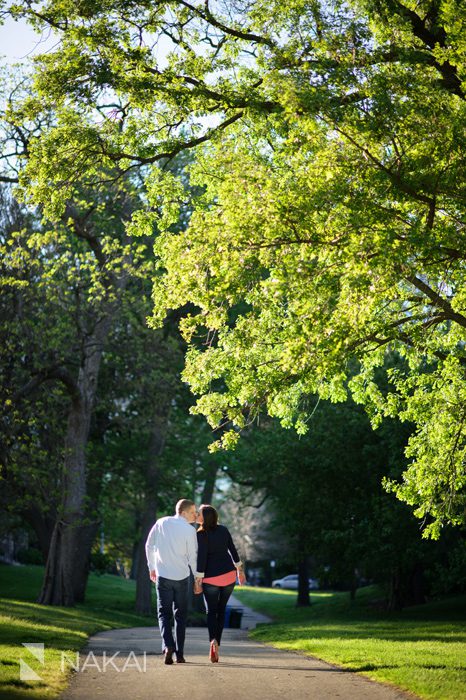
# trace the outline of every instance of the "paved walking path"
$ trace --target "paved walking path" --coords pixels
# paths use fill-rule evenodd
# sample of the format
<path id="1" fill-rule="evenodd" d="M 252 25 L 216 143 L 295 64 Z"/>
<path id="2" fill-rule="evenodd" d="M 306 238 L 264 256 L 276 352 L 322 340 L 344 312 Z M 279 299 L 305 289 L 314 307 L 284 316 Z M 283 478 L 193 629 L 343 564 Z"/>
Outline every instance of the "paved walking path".
<path id="1" fill-rule="evenodd" d="M 61 699 L 66 700 L 203 700 L 210 697 L 225 700 L 325 700 L 340 698 L 344 700 L 405 700 L 409 697 L 400 691 L 370 681 L 362 677 L 324 663 L 314 658 L 275 649 L 248 639 L 247 630 L 268 619 L 232 599 L 230 605 L 243 608 L 242 629 L 226 629 L 222 640 L 220 662 L 213 665 L 208 658 L 209 645 L 206 628 L 188 628 L 185 648 L 186 664 L 164 665 L 158 628 L 118 629 L 100 633 L 90 638 L 88 645 L 81 654 L 81 665 Z"/>

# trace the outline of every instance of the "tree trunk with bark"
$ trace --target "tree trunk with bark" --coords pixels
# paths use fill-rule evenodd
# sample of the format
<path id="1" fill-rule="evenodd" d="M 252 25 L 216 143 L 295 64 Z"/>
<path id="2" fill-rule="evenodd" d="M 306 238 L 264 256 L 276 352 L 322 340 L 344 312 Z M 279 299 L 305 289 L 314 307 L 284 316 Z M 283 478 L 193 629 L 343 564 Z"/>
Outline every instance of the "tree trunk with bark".
<path id="1" fill-rule="evenodd" d="M 388 605 L 388 610 L 401 610 L 407 606 L 424 604 L 426 601 L 426 590 L 423 565 L 419 562 L 415 562 L 408 570 L 399 566 L 394 568 L 391 573 L 390 588 L 389 592 Z"/>
<path id="2" fill-rule="evenodd" d="M 403 607 L 402 578 L 400 567 L 396 566 L 391 570 L 390 580 L 390 584 L 387 607 L 389 611 L 401 610 Z"/>
<path id="3" fill-rule="evenodd" d="M 68 416 L 63 475 L 63 499 L 52 536 L 42 589 L 38 599 L 38 603 L 68 606 L 83 601 L 89 570 L 90 553 L 94 537 L 98 527 L 98 521 L 89 509 L 87 494 L 86 451 L 89 435 L 91 416 L 95 400 L 98 376 L 104 343 L 108 335 L 113 317 L 113 313 L 107 313 L 96 325 L 93 334 L 88 337 L 83 352 L 83 360 L 71 398 L 71 404 Z"/>
<path id="4" fill-rule="evenodd" d="M 218 467 L 216 463 L 213 463 L 209 465 L 204 483 L 201 499 L 202 504 L 211 504 L 212 502 L 216 479 L 217 475 Z"/>
<path id="5" fill-rule="evenodd" d="M 356 569 L 353 569 L 351 574 L 350 585 L 350 600 L 353 601 L 356 599 L 356 593 L 358 586 L 358 574 Z"/>
<path id="6" fill-rule="evenodd" d="M 298 563 L 298 593 L 296 606 L 300 607 L 306 607 L 310 606 L 309 587 L 308 565 L 307 558 L 302 558 Z"/>

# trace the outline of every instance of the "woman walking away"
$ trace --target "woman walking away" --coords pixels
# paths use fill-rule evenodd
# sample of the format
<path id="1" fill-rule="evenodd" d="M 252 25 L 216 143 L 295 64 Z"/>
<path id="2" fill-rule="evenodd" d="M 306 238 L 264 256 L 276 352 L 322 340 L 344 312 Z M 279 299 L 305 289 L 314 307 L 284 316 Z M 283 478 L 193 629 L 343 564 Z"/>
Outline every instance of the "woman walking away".
<path id="1" fill-rule="evenodd" d="M 197 521 L 200 526 L 197 532 L 198 544 L 197 577 L 202 577 L 202 589 L 206 606 L 208 628 L 210 643 L 210 662 L 219 662 L 219 648 L 225 621 L 225 612 L 227 603 L 235 586 L 237 575 L 240 585 L 244 584 L 246 580 L 241 562 L 229 531 L 226 527 L 218 524 L 218 513 L 212 505 L 201 505 Z"/>

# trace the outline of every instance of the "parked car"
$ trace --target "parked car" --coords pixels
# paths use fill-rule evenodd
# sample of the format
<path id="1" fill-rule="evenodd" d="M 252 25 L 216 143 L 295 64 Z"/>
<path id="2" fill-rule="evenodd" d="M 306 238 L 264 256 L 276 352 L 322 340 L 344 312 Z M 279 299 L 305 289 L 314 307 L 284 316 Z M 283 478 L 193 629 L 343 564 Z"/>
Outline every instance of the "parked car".
<path id="1" fill-rule="evenodd" d="M 280 588 L 294 590 L 298 590 L 298 577 L 297 573 L 292 575 L 288 575 L 280 579 L 272 581 L 272 587 L 276 588 Z M 319 584 L 317 580 L 309 577 L 309 590 L 315 590 L 319 588 Z"/>

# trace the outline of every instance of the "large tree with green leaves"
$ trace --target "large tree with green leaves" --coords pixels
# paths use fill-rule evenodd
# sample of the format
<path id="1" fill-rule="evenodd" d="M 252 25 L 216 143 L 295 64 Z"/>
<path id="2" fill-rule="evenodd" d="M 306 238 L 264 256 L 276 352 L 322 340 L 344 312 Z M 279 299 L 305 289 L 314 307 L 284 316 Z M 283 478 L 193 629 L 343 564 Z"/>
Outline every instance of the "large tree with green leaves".
<path id="1" fill-rule="evenodd" d="M 2 432 L 9 448 L 4 455 L 9 485 L 25 494 L 21 505 L 23 516 L 33 517 L 35 527 L 44 519 L 47 505 L 53 518 L 53 528 L 48 517 L 43 549 L 48 549 L 44 586 L 40 596 L 40 602 L 69 605 L 84 598 L 91 547 L 98 527 L 97 490 L 89 487 L 100 480 L 89 476 L 88 448 L 103 351 L 119 310 L 130 277 L 136 279 L 144 265 L 150 266 L 143 241 L 130 245 L 124 221 L 129 221 L 137 200 L 137 187 L 127 179 L 113 178 L 107 170 L 102 176 L 104 182 L 90 190 L 81 182 L 59 218 L 51 221 L 44 217 L 40 207 L 28 212 L 10 204 L 11 212 L 20 211 L 11 221 L 4 217 L 0 239 L 2 258 L 2 337 L 2 394 L 4 413 Z M 7 80 L 2 87 L 2 137 L 0 143 L 4 178 L 6 182 L 17 180 L 31 143 L 46 126 L 54 123 L 53 110 L 46 109 L 42 117 L 27 119 L 15 113 L 14 94 L 31 95 L 27 79 L 17 77 L 16 86 L 8 92 Z M 33 499 L 34 486 L 49 496 L 41 499 Z"/>
<path id="2" fill-rule="evenodd" d="M 4 302 L 10 302 L 13 313 L 7 315 L 2 325 L 8 341 L 2 345 L 2 364 L 7 370 L 8 384 L 4 387 L 5 427 L 11 448 L 7 456 L 10 472 L 16 470 L 19 478 L 32 484 L 40 478 L 32 465 L 36 462 L 46 469 L 48 460 L 49 483 L 56 477 L 55 491 L 48 494 L 57 511 L 51 535 L 43 590 L 40 597 L 42 602 L 68 605 L 83 599 L 87 579 L 89 554 L 98 524 L 96 504 L 89 489 L 88 446 L 102 354 L 120 305 L 122 293 L 130 276 L 135 273 L 137 254 L 126 245 L 123 221 L 132 194 L 119 186 L 106 194 L 95 192 L 92 203 L 86 203 L 84 193 L 81 201 L 68 204 L 66 220 L 55 224 L 36 221 L 34 226 L 2 236 L 2 281 L 5 293 Z M 44 439 L 49 431 L 55 440 L 61 437 L 56 425 L 62 423 L 63 444 L 49 451 Z M 56 457 L 63 463 L 62 470 L 57 471 Z M 52 500 L 59 490 L 59 503 Z M 50 410 L 50 416 L 45 415 L 44 405 Z"/>
<path id="3" fill-rule="evenodd" d="M 198 482 L 211 484 L 215 476 L 215 456 L 210 456 L 205 470 L 198 453 L 208 445 L 207 426 L 198 430 L 199 418 L 180 416 L 188 411 L 187 390 L 179 381 L 183 347 L 174 323 L 160 332 L 147 327 L 146 318 L 151 311 L 150 293 L 153 264 L 150 239 L 127 239 L 124 224 L 143 192 L 141 180 L 109 180 L 107 171 L 101 184 L 90 192 L 82 187 L 77 198 L 68 201 L 64 215 L 53 223 L 41 218 L 40 211 L 19 206 L 4 184 L 1 194 L 0 240 L 2 293 L 0 303 L 1 445 L 2 504 L 33 527 L 48 566 L 41 601 L 68 604 L 84 597 L 90 549 L 98 530 L 103 524 L 113 553 L 129 551 L 133 556 L 133 571 L 137 580 L 136 605 L 139 612 L 151 612 L 151 590 L 143 544 L 158 512 L 170 512 L 180 493 L 193 494 Z M 27 156 L 29 143 L 40 131 L 41 123 L 15 121 L 12 96 L 20 90 L 23 97 L 29 93 L 27 80 L 12 77 L 10 90 L 5 79 L 1 100 L 8 106 L 1 119 L 4 182 L 14 182 Z M 169 446 L 172 465 L 162 460 L 166 437 L 178 431 L 175 457 Z M 126 522 L 126 529 L 108 527 L 108 508 Z M 181 455 L 180 444 L 190 442 L 189 460 Z M 53 121 L 53 110 L 46 117 Z"/>
<path id="4" fill-rule="evenodd" d="M 156 324 L 170 308 L 189 308 L 181 327 L 190 342 L 185 377 L 200 396 L 197 406 L 213 425 L 231 424 L 221 443 L 233 445 L 240 429 L 264 407 L 285 425 L 304 430 L 312 392 L 339 402 L 347 396 L 350 363 L 358 368 L 349 385 L 357 400 L 365 403 L 375 423 L 384 415 L 397 415 L 417 426 L 407 449 L 411 461 L 401 483 L 391 485 L 425 523 L 425 533 L 437 537 L 443 522 L 462 523 L 465 514 L 464 475 L 466 420 L 465 367 L 465 137 L 465 6 L 458 0 L 354 0 L 348 3 L 295 0 L 285 4 L 260 0 L 202 3 L 185 1 L 88 3 L 53 0 L 44 3 L 20 2 L 10 9 L 39 26 L 52 26 L 60 41 L 58 49 L 37 60 L 36 94 L 23 109 L 33 117 L 52 104 L 57 123 L 31 145 L 23 185 L 51 218 L 61 216 L 79 181 L 98 186 L 103 171 L 144 172 L 148 206 L 134 215 L 130 231 L 144 233 L 157 220 L 162 232 L 156 249 L 161 265 L 154 292 Z M 178 180 L 152 166 L 192 147 L 201 151 L 190 176 L 205 192 L 192 206 L 194 210 L 187 232 L 172 231 L 186 192 Z M 390 388 L 382 393 L 374 381 L 374 370 L 395 350 L 405 362 L 390 372 Z"/>

